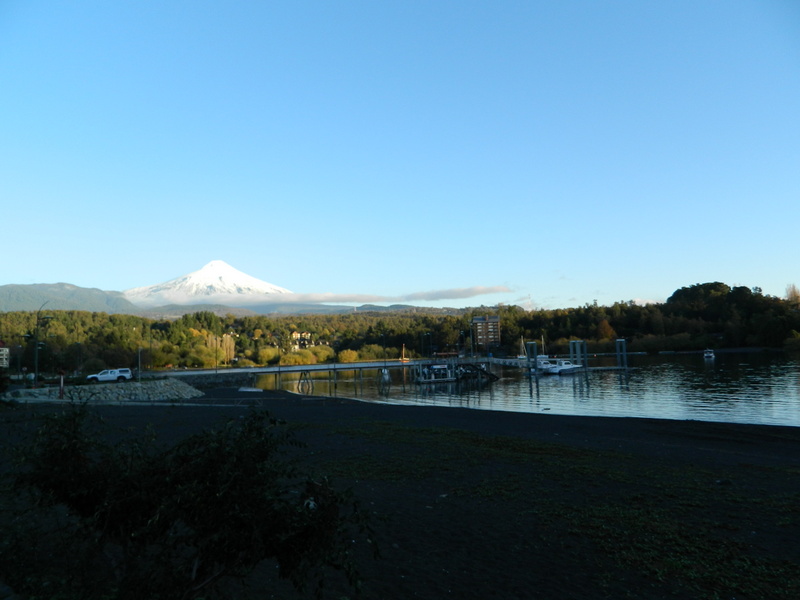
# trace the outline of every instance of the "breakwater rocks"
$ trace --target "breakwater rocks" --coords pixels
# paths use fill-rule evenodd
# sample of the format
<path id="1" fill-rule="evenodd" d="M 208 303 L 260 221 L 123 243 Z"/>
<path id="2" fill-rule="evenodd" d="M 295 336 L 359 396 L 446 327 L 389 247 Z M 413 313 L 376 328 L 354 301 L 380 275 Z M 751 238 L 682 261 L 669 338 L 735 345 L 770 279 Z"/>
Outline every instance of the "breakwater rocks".
<path id="1" fill-rule="evenodd" d="M 203 392 L 178 379 L 167 378 L 137 382 L 132 382 L 70 386 L 65 386 L 63 399 L 59 398 L 59 387 L 50 387 L 13 390 L 0 396 L 0 400 L 8 402 L 75 402 L 91 404 L 136 403 L 179 403 L 203 396 Z"/>

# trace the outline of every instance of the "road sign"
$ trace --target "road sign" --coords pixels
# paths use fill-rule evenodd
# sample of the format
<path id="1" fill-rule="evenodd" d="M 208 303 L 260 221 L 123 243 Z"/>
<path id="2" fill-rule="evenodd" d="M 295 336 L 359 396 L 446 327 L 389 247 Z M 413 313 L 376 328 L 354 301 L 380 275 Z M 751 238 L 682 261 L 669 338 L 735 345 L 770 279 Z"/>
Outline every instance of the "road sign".
<path id="1" fill-rule="evenodd" d="M 0 368 L 9 368 L 10 349 L 4 347 L 0 349 Z"/>

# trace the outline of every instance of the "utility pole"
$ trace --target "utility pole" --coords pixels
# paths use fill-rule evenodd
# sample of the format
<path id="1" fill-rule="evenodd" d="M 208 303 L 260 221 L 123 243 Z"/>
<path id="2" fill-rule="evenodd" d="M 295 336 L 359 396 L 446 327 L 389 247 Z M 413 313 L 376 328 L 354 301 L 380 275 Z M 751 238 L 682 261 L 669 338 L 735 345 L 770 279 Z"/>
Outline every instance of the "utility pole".
<path id="1" fill-rule="evenodd" d="M 41 312 L 45 305 L 50 301 L 45 301 L 36 313 L 36 317 L 34 332 L 34 378 L 33 387 L 38 388 L 39 370 L 39 330 L 42 322 L 46 323 L 54 317 L 50 316 L 41 316 Z"/>

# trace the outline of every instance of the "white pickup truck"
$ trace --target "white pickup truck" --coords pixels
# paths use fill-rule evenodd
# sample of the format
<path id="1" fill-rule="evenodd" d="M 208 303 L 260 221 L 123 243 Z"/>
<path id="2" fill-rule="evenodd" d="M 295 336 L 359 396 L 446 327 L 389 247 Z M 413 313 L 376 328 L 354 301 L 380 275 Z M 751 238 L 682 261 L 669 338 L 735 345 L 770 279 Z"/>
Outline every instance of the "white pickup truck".
<path id="1" fill-rule="evenodd" d="M 133 376 L 130 368 L 121 368 L 119 369 L 114 369 L 104 370 L 96 374 L 89 375 L 86 377 L 86 381 L 95 383 L 100 382 L 121 382 L 131 380 Z"/>

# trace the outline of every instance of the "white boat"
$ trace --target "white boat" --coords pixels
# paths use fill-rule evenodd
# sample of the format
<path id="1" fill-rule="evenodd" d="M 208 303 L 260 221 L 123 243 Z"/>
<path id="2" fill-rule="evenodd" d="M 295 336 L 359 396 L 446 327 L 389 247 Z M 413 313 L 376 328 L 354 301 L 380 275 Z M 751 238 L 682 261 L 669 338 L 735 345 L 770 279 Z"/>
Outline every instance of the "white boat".
<path id="1" fill-rule="evenodd" d="M 546 355 L 538 355 L 536 361 L 536 369 L 540 375 L 554 375 L 559 373 L 558 359 L 552 359 Z"/>
<path id="2" fill-rule="evenodd" d="M 565 359 L 556 359 L 556 367 L 557 371 L 556 374 L 566 374 L 573 373 L 581 369 L 581 366 L 573 363 L 569 360 Z"/>
<path id="3" fill-rule="evenodd" d="M 704 352 L 704 359 L 707 360 L 714 360 L 715 358 L 715 353 L 713 349 L 706 349 Z"/>
<path id="4" fill-rule="evenodd" d="M 525 346 L 524 339 L 522 336 L 520 339 L 520 345 L 519 352 L 517 356 L 518 361 L 519 360 L 527 360 L 527 351 Z"/>
<path id="5" fill-rule="evenodd" d="M 577 365 L 566 359 L 552 359 L 545 355 L 537 356 L 536 369 L 540 375 L 556 375 L 573 373 L 581 368 L 580 365 Z"/>

